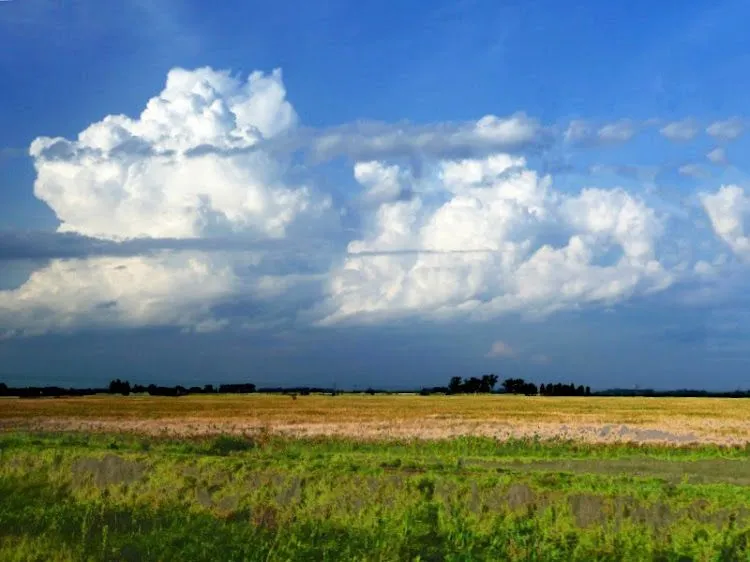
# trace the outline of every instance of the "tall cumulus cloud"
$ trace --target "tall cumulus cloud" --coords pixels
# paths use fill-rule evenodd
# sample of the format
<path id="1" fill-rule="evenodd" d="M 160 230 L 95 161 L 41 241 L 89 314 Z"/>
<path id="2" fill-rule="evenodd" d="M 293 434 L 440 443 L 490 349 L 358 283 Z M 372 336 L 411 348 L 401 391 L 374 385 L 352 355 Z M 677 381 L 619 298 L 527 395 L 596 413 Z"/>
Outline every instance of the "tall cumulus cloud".
<path id="1" fill-rule="evenodd" d="M 33 192 L 57 214 L 60 232 L 132 248 L 147 241 L 211 241 L 239 235 L 240 247 L 200 251 L 186 247 L 144 253 L 51 260 L 16 289 L 0 291 L 0 333 L 38 333 L 94 327 L 170 326 L 199 331 L 218 329 L 229 322 L 224 312 L 241 301 L 248 316 L 263 301 L 265 320 L 274 306 L 308 324 L 327 325 L 345 322 L 368 323 L 403 317 L 481 320 L 511 313 L 537 317 L 572 308 L 607 305 L 666 290 L 696 269 L 689 263 L 675 264 L 663 250 L 674 242 L 667 233 L 675 218 L 654 206 L 647 193 L 596 185 L 558 186 L 554 177 L 539 173 L 519 151 L 526 147 L 536 154 L 550 142 L 550 131 L 520 112 L 507 118 L 486 116 L 474 122 L 447 126 L 346 125 L 321 132 L 306 142 L 315 162 L 343 153 L 354 160 L 351 171 L 353 198 L 341 209 L 328 191 L 294 168 L 292 155 L 270 148 L 308 137 L 287 97 L 280 71 L 251 73 L 247 79 L 211 68 L 189 69 L 170 70 L 163 91 L 148 101 L 138 118 L 112 114 L 84 129 L 75 139 L 40 137 L 29 147 L 37 173 Z M 743 258 L 750 254 L 744 223 L 750 205 L 742 187 L 730 186 L 701 194 L 702 211 L 708 217 L 717 240 Z M 605 144 L 629 141 L 642 125 L 623 119 L 597 129 L 582 122 L 572 122 L 563 139 L 575 144 L 593 136 Z M 271 240 L 287 248 L 301 248 L 316 268 L 298 268 L 274 250 L 256 250 Z M 688 138 L 695 134 L 681 123 L 666 126 L 666 136 Z M 723 122 L 708 133 L 725 137 L 738 134 L 736 124 Z M 341 216 L 352 216 L 354 228 L 341 227 Z M 291 295 L 303 301 L 292 307 L 281 305 Z M 419 170 L 403 164 L 419 154 Z M 317 239 L 328 245 L 310 251 Z"/>

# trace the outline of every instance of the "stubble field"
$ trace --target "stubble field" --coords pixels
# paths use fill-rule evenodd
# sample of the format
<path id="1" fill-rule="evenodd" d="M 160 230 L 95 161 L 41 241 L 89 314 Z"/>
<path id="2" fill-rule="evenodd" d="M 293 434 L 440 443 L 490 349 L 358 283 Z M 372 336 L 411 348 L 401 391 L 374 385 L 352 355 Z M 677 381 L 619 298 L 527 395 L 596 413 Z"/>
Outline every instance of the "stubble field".
<path id="1" fill-rule="evenodd" d="M 735 399 L 548 398 L 501 396 L 320 396 L 211 396 L 168 398 L 132 396 L 37 400 L 1 399 L 0 408 L 0 560 L 663 560 L 748 560 L 750 534 L 750 401 Z"/>
<path id="2" fill-rule="evenodd" d="M 298 437 L 327 435 L 365 439 L 412 438 L 440 439 L 466 435 L 504 439 L 511 438 L 573 439 L 588 442 L 657 442 L 679 444 L 696 443 L 728 445 L 743 444 L 750 439 L 750 400 L 698 398 L 644 398 L 483 396 L 351 395 L 328 396 L 324 395 L 300 396 L 293 400 L 291 396 L 258 394 L 241 396 L 221 395 L 195 395 L 178 398 L 141 396 L 120 397 L 104 396 L 36 400 L 0 399 L 0 429 L 113 431 L 155 435 L 189 436 L 264 431 Z"/>

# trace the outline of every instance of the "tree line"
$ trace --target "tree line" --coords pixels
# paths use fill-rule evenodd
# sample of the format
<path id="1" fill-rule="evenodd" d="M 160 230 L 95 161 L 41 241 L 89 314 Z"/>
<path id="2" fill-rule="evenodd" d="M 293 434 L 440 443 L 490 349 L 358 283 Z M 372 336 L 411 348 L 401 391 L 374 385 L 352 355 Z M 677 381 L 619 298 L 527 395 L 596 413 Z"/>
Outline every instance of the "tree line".
<path id="1" fill-rule="evenodd" d="M 171 387 L 167 386 L 133 384 L 126 380 L 113 379 L 107 387 L 93 388 L 67 388 L 56 386 L 11 387 L 0 382 L 0 397 L 40 398 L 49 397 L 75 397 L 99 394 L 148 394 L 154 396 L 171 396 L 176 397 L 194 394 L 239 394 L 260 393 L 293 395 L 327 394 L 334 396 L 341 394 L 399 394 L 407 392 L 369 388 L 365 390 L 344 391 L 330 388 L 314 387 L 257 387 L 252 383 L 241 383 L 184 387 L 180 385 Z M 520 395 L 565 396 L 671 397 L 701 397 L 750 398 L 750 391 L 739 390 L 724 392 L 684 389 L 659 391 L 651 389 L 612 389 L 594 392 L 588 386 L 558 383 L 535 384 L 520 378 L 508 378 L 502 381 L 500 390 L 495 390 L 499 379 L 495 374 L 478 377 L 452 377 L 447 386 L 427 387 L 419 391 L 420 395 L 442 394 L 446 395 L 461 394 L 483 394 L 497 392 Z"/>
<path id="2" fill-rule="evenodd" d="M 581 385 L 555 383 L 541 384 L 538 388 L 535 383 L 526 381 L 521 378 L 508 378 L 501 382 L 502 393 L 532 396 L 540 395 L 545 396 L 591 396 L 590 387 Z M 456 376 L 451 378 L 447 387 L 422 388 L 421 395 L 436 394 L 469 394 L 492 393 L 499 379 L 494 373 L 480 377 L 471 377 L 466 379 Z"/>

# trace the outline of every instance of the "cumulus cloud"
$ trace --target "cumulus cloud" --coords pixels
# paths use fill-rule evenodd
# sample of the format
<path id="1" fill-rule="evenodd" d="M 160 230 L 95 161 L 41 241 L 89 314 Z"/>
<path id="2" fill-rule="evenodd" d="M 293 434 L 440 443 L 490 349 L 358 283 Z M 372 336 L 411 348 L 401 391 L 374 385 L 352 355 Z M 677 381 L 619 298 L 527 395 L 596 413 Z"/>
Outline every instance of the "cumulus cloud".
<path id="1" fill-rule="evenodd" d="M 113 240 L 141 237 L 184 238 L 239 231 L 256 234 L 260 238 L 283 238 L 295 222 L 318 216 L 330 207 L 330 198 L 318 195 L 306 185 L 289 186 L 284 183 L 284 164 L 261 150 L 222 156 L 221 150 L 245 149 L 294 128 L 298 117 L 287 99 L 279 70 L 267 75 L 255 71 L 244 82 L 226 72 L 203 68 L 191 71 L 176 68 L 169 73 L 164 90 L 149 101 L 138 119 L 112 114 L 81 132 L 75 140 L 42 137 L 35 140 L 29 149 L 38 173 L 34 188 L 36 196 L 49 205 L 61 221 L 60 231 Z M 198 155 L 194 152 L 202 147 L 215 148 Z"/>
<path id="2" fill-rule="evenodd" d="M 249 321 L 272 323 L 290 321 L 300 306 L 307 306 L 319 295 L 328 263 L 316 264 L 309 260 L 284 255 L 286 269 L 274 262 L 275 252 L 221 251 L 166 250 L 138 256 L 104 256 L 53 260 L 33 273 L 26 282 L 16 289 L 0 291 L 0 334 L 35 335 L 53 331 L 73 331 L 81 329 L 167 327 L 200 332 L 213 331 L 225 328 L 236 315 L 243 324 Z"/>
<path id="3" fill-rule="evenodd" d="M 237 281 L 232 269 L 227 264 L 200 255 L 188 253 L 179 255 L 167 254 L 145 257 L 54 260 L 44 268 L 33 273 L 27 282 L 17 289 L 9 291 L 0 291 L 0 325 L 25 334 L 40 334 L 51 330 L 64 331 L 85 328 L 163 326 L 195 327 L 216 324 L 210 313 L 211 306 L 235 290 Z"/>
<path id="4" fill-rule="evenodd" d="M 514 357 L 516 353 L 512 346 L 501 340 L 496 340 L 492 345 L 489 351 L 486 356 L 491 358 L 506 357 Z"/>
<path id="5" fill-rule="evenodd" d="M 744 189 L 736 185 L 724 185 L 716 193 L 702 193 L 700 197 L 703 206 L 709 218 L 714 231 L 737 255 L 745 258 L 750 257 L 750 240 L 744 231 L 747 219 L 750 214 L 750 198 L 745 193 Z"/>
<path id="6" fill-rule="evenodd" d="M 692 140 L 697 136 L 699 129 L 697 122 L 693 119 L 690 118 L 679 121 L 672 122 L 660 129 L 660 133 L 666 138 L 673 141 L 688 141 Z"/>
<path id="7" fill-rule="evenodd" d="M 309 237 L 304 239 L 284 240 L 269 239 L 260 240 L 240 234 L 197 238 L 137 238 L 120 241 L 94 238 L 71 233 L 60 233 L 44 231 L 0 231 L 0 262 L 13 260 L 36 259 L 58 259 L 95 257 L 99 256 L 122 257 L 147 255 L 165 251 L 195 251 L 208 253 L 260 251 L 267 259 L 271 254 L 275 259 L 296 260 L 300 257 L 309 257 L 316 251 L 322 257 L 341 250 L 342 243 L 326 238 Z"/>
<path id="8" fill-rule="evenodd" d="M 409 176 L 397 166 L 388 166 L 376 161 L 367 162 L 358 162 L 354 167 L 354 177 L 364 188 L 360 198 L 367 205 L 375 205 L 410 198 L 410 192 L 406 185 Z"/>
<path id="9" fill-rule="evenodd" d="M 418 195 L 407 201 L 387 202 L 374 210 L 365 236 L 349 243 L 349 254 L 331 274 L 323 324 L 345 321 L 367 321 L 410 314 L 440 319 L 462 316 L 484 319 L 511 312 L 540 315 L 593 303 L 613 303 L 631 296 L 665 289 L 672 281 L 672 276 L 655 258 L 655 244 L 663 229 L 662 221 L 645 203 L 622 190 L 585 189 L 573 195 L 552 190 L 551 180 L 527 168 L 525 159 L 496 154 L 489 158 L 440 162 L 435 178 L 443 195 L 436 200 Z M 396 253 L 404 249 L 423 249 L 429 252 Z M 351 254 L 369 251 L 369 256 Z"/>
<path id="10" fill-rule="evenodd" d="M 743 120 L 738 117 L 733 117 L 728 119 L 714 122 L 707 127 L 706 132 L 714 138 L 724 141 L 731 141 L 737 139 L 744 133 L 745 127 Z"/>
<path id="11" fill-rule="evenodd" d="M 33 192 L 55 212 L 61 223 L 57 234 L 0 235 L 0 259 L 42 258 L 50 261 L 17 289 L 0 291 L 0 326 L 29 334 L 94 327 L 172 326 L 201 332 L 220 329 L 240 315 L 239 326 L 278 325 L 280 315 L 318 323 L 371 322 L 402 317 L 482 320 L 510 313 L 541 317 L 560 310 L 615 303 L 670 287 L 681 271 L 669 268 L 656 250 L 665 242 L 666 220 L 641 197 L 620 188 L 597 188 L 593 168 L 588 185 L 556 187 L 551 177 L 534 170 L 548 168 L 547 152 L 557 141 L 601 145 L 629 141 L 644 124 L 625 119 L 599 127 L 574 120 L 563 133 L 521 113 L 505 117 L 490 115 L 473 122 L 426 125 L 359 123 L 317 131 L 303 127 L 287 97 L 280 71 L 253 73 L 245 78 L 208 68 L 171 70 L 164 86 L 137 117 L 111 115 L 86 128 L 73 139 L 40 137 L 29 149 L 37 174 Z M 312 176 L 289 155 L 300 149 L 316 162 L 344 155 L 353 159 L 353 177 L 358 187 L 338 209 L 327 191 L 304 179 Z M 723 190 L 702 199 L 717 234 L 740 252 L 748 245 L 741 224 L 747 198 Z M 652 181 L 659 168 L 609 165 L 616 174 L 644 182 Z M 670 125 L 663 128 L 673 136 L 686 135 Z M 703 276 L 703 265 L 692 268 Z"/>

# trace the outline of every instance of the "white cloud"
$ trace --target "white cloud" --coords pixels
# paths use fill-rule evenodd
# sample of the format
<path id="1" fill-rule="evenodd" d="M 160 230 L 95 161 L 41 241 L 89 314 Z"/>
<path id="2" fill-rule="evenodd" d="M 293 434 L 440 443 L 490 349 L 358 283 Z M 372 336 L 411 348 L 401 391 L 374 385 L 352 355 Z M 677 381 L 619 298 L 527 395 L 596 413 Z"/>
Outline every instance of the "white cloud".
<path id="1" fill-rule="evenodd" d="M 501 340 L 496 340 L 492 345 L 489 351 L 486 356 L 491 358 L 506 357 L 514 357 L 516 353 L 513 347 Z"/>
<path id="2" fill-rule="evenodd" d="M 220 152 L 247 148 L 294 128 L 297 118 L 284 90 L 280 70 L 267 75 L 255 71 L 244 82 L 227 73 L 204 68 L 191 71 L 179 69 L 170 70 L 164 90 L 149 101 L 138 120 L 119 115 L 109 116 L 81 132 L 76 140 L 41 137 L 33 142 L 30 150 L 37 172 L 35 194 L 52 208 L 62 222 L 59 231 L 115 240 L 139 237 L 188 238 L 226 232 L 248 232 L 263 238 L 282 238 L 297 220 L 320 215 L 330 204 L 330 198 L 318 196 L 309 186 L 287 186 L 284 182 L 285 165 L 261 150 L 224 154 Z"/>
<path id="3" fill-rule="evenodd" d="M 697 122 L 691 118 L 690 118 L 670 123 L 660 129 L 660 133 L 666 138 L 673 141 L 688 141 L 694 139 L 699 132 L 699 128 Z"/>
<path id="4" fill-rule="evenodd" d="M 355 163 L 354 172 L 355 179 L 365 188 L 361 196 L 362 201 L 369 205 L 377 205 L 388 202 L 395 201 L 408 196 L 408 192 L 404 186 L 407 176 L 398 166 L 387 166 L 375 161 Z"/>
<path id="5" fill-rule="evenodd" d="M 700 165 L 695 163 L 692 163 L 683 165 L 678 168 L 678 173 L 681 175 L 698 179 L 703 179 L 709 176 L 708 172 Z"/>
<path id="6" fill-rule="evenodd" d="M 724 165 L 728 164 L 728 160 L 726 154 L 726 150 L 722 147 L 717 147 L 706 154 L 707 159 L 712 163 L 716 165 Z"/>
<path id="7" fill-rule="evenodd" d="M 356 123 L 326 130 L 316 134 L 309 149 L 314 160 L 321 161 L 343 154 L 360 161 L 375 160 L 417 155 L 441 158 L 452 158 L 463 155 L 483 154 L 500 151 L 518 150 L 544 141 L 547 133 L 537 121 L 521 112 L 507 117 L 487 115 L 475 122 L 457 123 L 445 123 L 436 125 L 418 126 L 409 124 L 397 125 L 382 123 Z"/>
<path id="8" fill-rule="evenodd" d="M 49 331 L 64 331 L 85 328 L 163 326 L 193 327 L 204 332 L 209 325 L 217 326 L 211 315 L 211 306 L 236 290 L 238 281 L 231 267 L 223 261 L 194 253 L 173 254 L 163 253 L 155 256 L 119 258 L 97 258 L 66 260 L 54 260 L 47 266 L 37 271 L 18 289 L 0 292 L 0 327 L 7 326 L 27 334 L 37 334 Z"/>
<path id="9" fill-rule="evenodd" d="M 693 267 L 693 271 L 699 276 L 707 278 L 712 278 L 716 276 L 717 270 L 715 266 L 703 260 L 699 260 Z"/>
<path id="10" fill-rule="evenodd" d="M 586 189 L 575 195 L 551 190 L 551 180 L 525 168 L 525 160 L 498 154 L 486 159 L 441 162 L 435 179 L 443 193 L 438 202 L 417 195 L 410 200 L 385 203 L 375 210 L 365 236 L 348 244 L 350 253 L 371 252 L 370 256 L 350 255 L 332 272 L 322 324 L 347 320 L 366 321 L 404 315 L 444 318 L 467 316 L 482 319 L 512 312 L 540 315 L 592 303 L 611 303 L 636 295 L 664 289 L 672 282 L 672 276 L 655 258 L 655 243 L 662 231 L 662 221 L 640 200 L 621 190 Z"/>
<path id="11" fill-rule="evenodd" d="M 371 322 L 403 316 L 442 319 L 462 317 L 479 320 L 511 313 L 540 317 L 564 309 L 611 304 L 667 288 L 683 270 L 668 269 L 657 254 L 666 222 L 640 197 L 621 189 L 574 186 L 555 187 L 551 177 L 537 174 L 517 152 L 547 147 L 561 133 L 567 142 L 615 143 L 629 141 L 644 124 L 626 119 L 596 128 L 583 121 L 572 121 L 564 134 L 520 113 L 504 118 L 488 115 L 475 122 L 415 126 L 359 123 L 315 132 L 298 126 L 296 113 L 288 101 L 280 72 L 252 73 L 245 81 L 223 71 L 172 69 L 162 92 L 150 100 L 137 119 L 114 114 L 86 128 L 74 139 L 38 137 L 29 148 L 37 171 L 34 193 L 59 216 L 61 232 L 85 235 L 87 248 L 106 240 L 99 253 L 123 251 L 123 256 L 51 261 L 17 289 L 0 291 L 0 325 L 28 333 L 96 327 L 170 326 L 202 332 L 222 329 L 230 321 L 216 312 L 216 306 L 271 300 L 276 308 L 292 293 L 303 305 L 268 314 L 247 313 L 238 322 L 250 326 L 273 325 L 307 307 L 301 317 L 325 324 L 348 321 Z M 353 175 L 362 190 L 349 198 L 350 206 L 333 210 L 333 199 L 306 182 L 304 166 L 292 167 L 288 152 L 300 148 L 319 161 L 343 154 L 354 158 Z M 702 199 L 717 233 L 740 254 L 750 245 L 741 226 L 748 199 L 731 186 Z M 342 235 L 338 220 L 348 212 L 354 240 L 327 239 L 327 250 L 309 250 L 324 229 Z M 659 169 L 614 164 L 610 169 L 633 180 L 651 181 Z M 271 240 L 317 261 L 305 271 L 271 248 Z M 212 247 L 215 240 L 235 240 L 231 255 Z M 687 136 L 672 123 L 661 130 L 668 136 Z M 264 248 L 263 255 L 237 252 L 238 245 L 244 250 Z M 705 277 L 705 266 L 696 264 L 691 270 Z M 421 167 L 404 167 L 404 156 Z M 201 247 L 212 252 L 177 251 Z M 260 268 L 271 261 L 276 271 Z M 713 150 L 708 160 L 720 160 Z"/>
<path id="12" fill-rule="evenodd" d="M 731 141 L 737 139 L 744 133 L 745 127 L 743 120 L 738 117 L 733 117 L 728 119 L 714 122 L 707 127 L 706 132 L 710 135 L 720 140 L 727 141 Z"/>
<path id="13" fill-rule="evenodd" d="M 746 258 L 750 256 L 750 241 L 745 232 L 745 224 L 750 214 L 750 198 L 745 193 L 744 189 L 736 185 L 724 185 L 715 193 L 702 193 L 700 199 L 709 218 L 714 231 L 736 254 Z"/>
<path id="14" fill-rule="evenodd" d="M 631 119 L 623 119 L 622 120 L 609 124 L 603 126 L 598 130 L 597 134 L 600 140 L 609 143 L 618 143 L 628 141 L 634 137 L 637 131 L 635 125 Z"/>
<path id="15" fill-rule="evenodd" d="M 569 124 L 564 135 L 565 142 L 578 143 L 589 140 L 593 135 L 593 131 L 590 125 L 585 120 L 572 120 Z"/>
<path id="16" fill-rule="evenodd" d="M 219 330 L 229 325 L 231 317 L 239 313 L 239 321 L 272 324 L 290 320 L 295 310 L 318 297 L 325 276 L 320 273 L 301 273 L 268 272 L 268 266 L 276 257 L 275 252 L 161 251 L 142 256 L 116 257 L 97 257 L 51 260 L 48 265 L 36 271 L 17 289 L 0 291 L 0 335 L 9 328 L 18 334 L 33 335 L 57 331 L 64 332 L 92 328 L 174 327 L 187 331 L 206 332 Z"/>

